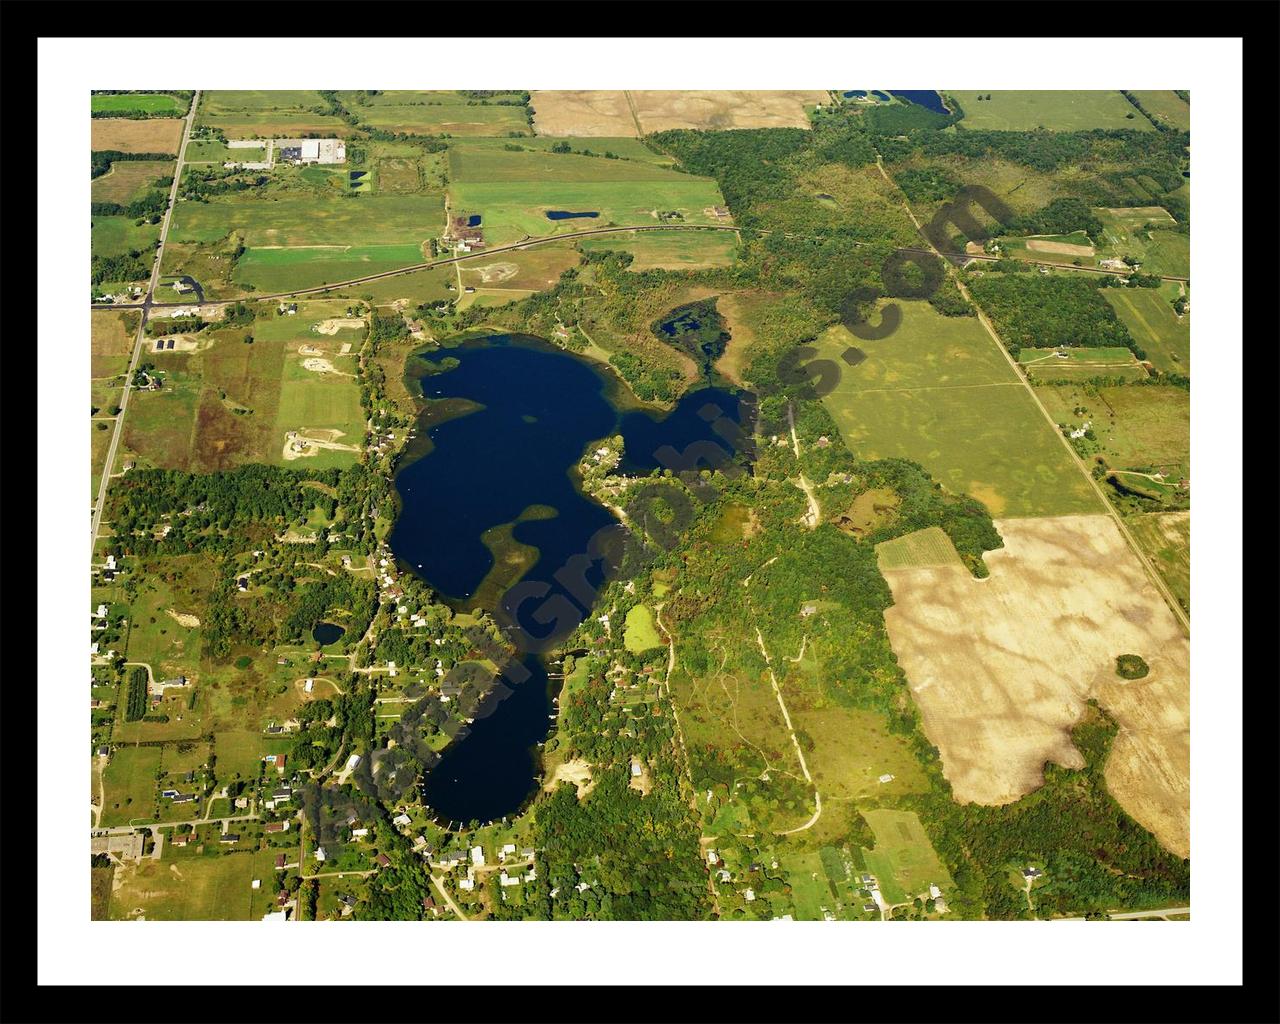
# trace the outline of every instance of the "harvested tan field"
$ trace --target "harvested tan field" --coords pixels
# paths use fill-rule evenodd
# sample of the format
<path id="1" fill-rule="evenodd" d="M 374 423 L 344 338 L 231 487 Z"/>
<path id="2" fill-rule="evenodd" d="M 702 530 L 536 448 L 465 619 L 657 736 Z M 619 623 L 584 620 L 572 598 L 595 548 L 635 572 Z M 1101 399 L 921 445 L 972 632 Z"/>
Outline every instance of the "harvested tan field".
<path id="1" fill-rule="evenodd" d="M 809 123 L 805 108 L 829 101 L 828 93 L 820 90 L 745 90 L 733 91 L 634 91 L 630 93 L 644 134 L 679 128 L 721 130 L 726 129 L 792 127 L 808 128 Z"/>
<path id="2" fill-rule="evenodd" d="M 94 118 L 91 124 L 91 146 L 93 151 L 116 151 L 128 153 L 163 153 L 176 155 L 180 145 L 184 120 L 176 118 L 157 118 L 138 120 L 110 118 Z"/>
<path id="3" fill-rule="evenodd" d="M 1059 242 L 1033 238 L 1026 241 L 1026 248 L 1031 251 L 1066 255 L 1091 256 L 1095 254 L 1094 246 Z"/>
<path id="4" fill-rule="evenodd" d="M 1092 697 L 1116 719 L 1119 729 L 1106 769 L 1108 787 L 1125 810 L 1178 856 L 1189 856 L 1189 643 L 1109 516 L 1086 515 L 996 521 L 1006 547 L 986 554 L 991 577 L 978 581 L 961 567 L 885 568 L 895 604 L 884 614 L 891 641 L 922 714 L 926 734 L 939 750 L 957 801 L 996 804 L 1011 802 L 1042 784 L 1045 761 L 1078 768 L 1084 763 L 1068 734 Z M 1151 666 L 1144 679 L 1127 682 L 1115 673 L 1116 656 L 1137 653 Z"/>
<path id="5" fill-rule="evenodd" d="M 532 91 L 530 103 L 534 111 L 534 130 L 537 135 L 556 136 L 606 137 L 637 137 L 639 133 L 624 92 L 620 90 L 594 90 L 560 91 Z"/>

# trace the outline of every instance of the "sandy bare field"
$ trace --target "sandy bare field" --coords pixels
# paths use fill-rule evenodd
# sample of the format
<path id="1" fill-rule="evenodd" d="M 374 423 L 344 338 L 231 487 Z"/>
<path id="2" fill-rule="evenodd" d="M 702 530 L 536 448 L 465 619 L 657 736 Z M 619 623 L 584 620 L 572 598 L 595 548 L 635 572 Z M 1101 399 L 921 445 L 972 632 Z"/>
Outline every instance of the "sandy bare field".
<path id="1" fill-rule="evenodd" d="M 128 153 L 160 153 L 176 155 L 180 145 L 184 121 L 180 119 L 158 118 L 135 120 L 112 118 L 94 118 L 91 124 L 91 146 L 93 151 L 116 151 Z"/>
<path id="2" fill-rule="evenodd" d="M 828 93 L 820 90 L 770 90 L 690 91 L 634 91 L 630 93 L 644 134 L 677 128 L 722 129 L 793 127 L 807 128 L 809 124 L 804 107 L 829 102 Z"/>
<path id="3" fill-rule="evenodd" d="M 1033 238 L 1026 241 L 1026 248 L 1031 251 L 1068 255 L 1091 256 L 1095 254 L 1093 246 L 1059 242 Z"/>
<path id="4" fill-rule="evenodd" d="M 617 137 L 635 137 L 639 134 L 624 92 L 620 90 L 580 90 L 576 91 L 535 91 L 531 93 L 531 105 L 534 110 L 534 129 L 536 134 L 550 136 Z"/>
<path id="5" fill-rule="evenodd" d="M 891 640 L 922 713 L 926 735 L 938 747 L 957 800 L 987 804 L 1009 803 L 1042 784 L 1045 761 L 1078 768 L 1084 763 L 1068 734 L 1092 696 L 1117 720 L 1119 729 L 1106 770 L 1107 784 L 1124 809 L 1177 855 L 1189 856 L 1189 643 L 1109 516 L 1091 515 L 996 521 L 1006 546 L 985 556 L 992 575 L 979 581 L 957 566 L 884 570 L 896 603 L 884 615 Z M 1152 668 L 1148 677 L 1127 682 L 1114 672 L 1117 654 L 1140 654 Z"/>

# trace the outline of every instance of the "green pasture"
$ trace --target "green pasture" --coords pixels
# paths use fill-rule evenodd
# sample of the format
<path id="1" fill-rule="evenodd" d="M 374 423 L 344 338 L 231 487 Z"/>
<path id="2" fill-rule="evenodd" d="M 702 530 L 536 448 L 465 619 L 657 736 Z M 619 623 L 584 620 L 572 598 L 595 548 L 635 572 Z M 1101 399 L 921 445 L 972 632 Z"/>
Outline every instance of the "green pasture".
<path id="1" fill-rule="evenodd" d="M 274 898 L 278 888 L 278 875 L 274 868 L 275 850 L 238 850 L 229 852 L 212 838 L 203 854 L 177 847 L 168 849 L 160 860 L 145 859 L 127 873 L 111 898 L 110 915 L 113 919 L 126 919 L 140 914 L 148 920 L 259 920 L 274 908 Z M 260 880 L 261 886 L 256 890 L 251 887 L 254 879 Z"/>
<path id="2" fill-rule="evenodd" d="M 134 820 L 148 822 L 153 820 L 156 798 L 156 775 L 160 767 L 162 748 L 155 746 L 121 746 L 113 753 L 103 774 L 104 805 L 100 821 L 102 827 L 125 825 Z"/>
<path id="3" fill-rule="evenodd" d="M 1186 512 L 1139 514 L 1126 520 L 1126 525 L 1185 610 L 1190 612 L 1190 515 Z"/>
<path id="4" fill-rule="evenodd" d="M 908 568 L 964 566 L 950 538 L 940 527 L 933 526 L 904 535 L 876 546 L 877 557 L 882 570 Z"/>
<path id="5" fill-rule="evenodd" d="M 93 113 L 122 112 L 141 111 L 150 114 L 171 114 L 175 116 L 183 116 L 187 110 L 187 105 L 174 96 L 160 93 L 126 93 L 124 94 L 100 94 L 91 96 L 91 109 Z"/>
<path id="6" fill-rule="evenodd" d="M 331 282 L 348 280 L 426 262 L 420 243 L 401 243 L 384 245 L 334 246 L 293 246 L 281 248 L 249 248 L 236 263 L 233 281 L 237 284 L 270 293 L 317 286 Z"/>
<path id="7" fill-rule="evenodd" d="M 597 155 L 558 154 L 546 149 L 513 151 L 495 146 L 474 146 L 463 142 L 449 147 L 449 172 L 451 181 L 463 183 L 521 182 L 539 180 L 549 183 L 576 182 L 632 182 L 665 181 L 682 175 L 650 161 L 610 159 Z"/>
<path id="8" fill-rule="evenodd" d="M 1180 318 L 1174 312 L 1172 301 L 1178 294 L 1178 284 L 1170 282 L 1157 289 L 1105 289 L 1102 293 L 1138 344 L 1146 352 L 1148 360 L 1163 372 L 1190 375 L 1190 315 L 1186 314 Z"/>
<path id="9" fill-rule="evenodd" d="M 580 244 L 585 253 L 608 250 L 628 252 L 633 255 L 632 271 L 651 269 L 690 270 L 732 265 L 738 256 L 738 238 L 735 233 L 726 231 L 684 231 L 674 230 L 667 232 L 639 232 L 632 234 L 617 234 L 581 240 Z"/>
<path id="10" fill-rule="evenodd" d="M 1092 211 L 1104 225 L 1097 255 L 1101 258 L 1131 257 L 1140 262 L 1142 273 L 1186 277 L 1190 276 L 1190 235 L 1173 229 L 1177 221 L 1162 207 L 1143 206 L 1124 208 L 1096 208 Z"/>
<path id="11" fill-rule="evenodd" d="M 876 876 L 886 901 L 891 904 L 903 902 L 920 894 L 927 894 L 929 885 L 937 884 L 945 896 L 954 891 L 954 885 L 948 871 L 939 859 L 915 812 L 884 809 L 862 811 L 875 836 L 875 849 L 862 851 L 869 872 Z"/>
<path id="12" fill-rule="evenodd" d="M 1038 380 L 1067 381 L 1081 381 L 1100 376 L 1122 377 L 1128 380 L 1139 380 L 1148 377 L 1146 369 L 1139 363 L 1129 349 L 1120 347 L 1102 347 L 1098 348 L 1021 349 L 1018 358 L 1019 363 L 1031 378 Z"/>
<path id="13" fill-rule="evenodd" d="M 948 90 L 946 94 L 955 97 L 965 113 L 957 128 L 990 131 L 1022 131 L 1040 128 L 1057 131 L 1076 131 L 1092 129 L 1126 129 L 1144 131 L 1154 130 L 1151 124 L 1119 91 L 1107 90 L 1074 91 L 1070 90 L 1027 90 L 991 91 Z M 990 95 L 991 99 L 977 100 L 978 95 Z"/>
<path id="14" fill-rule="evenodd" d="M 1190 117 L 1190 104 L 1171 90 L 1130 90 L 1146 111 L 1159 121 L 1179 131 L 1189 131 L 1191 126 Z"/>
<path id="15" fill-rule="evenodd" d="M 636 605 L 629 610 L 626 617 L 624 643 L 627 650 L 633 653 L 639 653 L 662 645 L 662 640 L 657 631 L 652 611 L 646 605 Z"/>
<path id="16" fill-rule="evenodd" d="M 149 250 L 159 237 L 160 225 L 143 224 L 139 226 L 135 224 L 133 219 L 125 216 L 93 216 L 91 220 L 91 254 L 97 256 L 121 255 L 132 250 Z"/>

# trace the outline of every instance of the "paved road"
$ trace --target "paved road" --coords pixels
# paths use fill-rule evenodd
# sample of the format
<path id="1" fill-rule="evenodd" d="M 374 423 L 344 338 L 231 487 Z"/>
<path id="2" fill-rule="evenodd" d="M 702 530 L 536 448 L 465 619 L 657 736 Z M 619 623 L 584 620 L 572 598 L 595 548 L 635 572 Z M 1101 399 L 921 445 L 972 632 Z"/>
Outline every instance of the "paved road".
<path id="1" fill-rule="evenodd" d="M 1162 918 L 1171 915 L 1190 915 L 1191 911 L 1190 906 L 1183 906 L 1144 911 L 1126 912 L 1113 912 L 1108 914 L 1109 920 L 1134 920 L 1148 918 Z M 1051 919 L 1057 921 L 1084 921 L 1085 917 L 1066 917 Z"/>
<path id="2" fill-rule="evenodd" d="M 230 299 L 208 300 L 203 305 L 218 306 L 245 300 L 268 301 L 324 293 L 434 268 L 546 244 L 596 236 L 637 231 L 722 231 L 766 235 L 771 231 L 746 229 L 732 225 L 673 225 L 667 224 L 606 227 L 524 239 L 518 242 L 404 267 L 354 279 L 285 292 L 265 294 L 250 293 Z M 955 252 L 940 252 L 924 247 L 900 247 L 897 252 L 925 255 L 939 255 L 946 258 L 995 262 L 1003 257 Z M 1020 262 L 1062 270 L 1125 277 L 1124 272 L 1019 258 Z M 150 302 L 143 304 L 150 308 L 174 308 L 191 305 L 190 301 L 163 303 Z M 92 304 L 93 309 L 138 308 L 130 306 L 111 304 Z M 1187 283 L 1190 278 L 1160 275 L 1161 280 Z M 873 247 L 871 243 L 850 242 L 855 247 Z M 787 238 L 804 237 L 786 233 Z"/>
<path id="3" fill-rule="evenodd" d="M 106 497 L 123 429 L 123 424 L 132 388 L 132 381 L 143 349 L 147 342 L 145 331 L 150 309 L 154 304 L 154 293 L 159 279 L 165 244 L 178 191 L 185 154 L 201 94 L 196 90 L 187 117 L 179 150 L 167 208 L 163 217 L 158 246 L 144 299 L 140 306 L 95 305 L 94 309 L 141 308 L 141 317 L 120 403 L 120 412 L 115 418 L 115 424 L 102 472 L 97 500 L 93 511 L 91 531 L 91 556 L 97 540 Z"/>

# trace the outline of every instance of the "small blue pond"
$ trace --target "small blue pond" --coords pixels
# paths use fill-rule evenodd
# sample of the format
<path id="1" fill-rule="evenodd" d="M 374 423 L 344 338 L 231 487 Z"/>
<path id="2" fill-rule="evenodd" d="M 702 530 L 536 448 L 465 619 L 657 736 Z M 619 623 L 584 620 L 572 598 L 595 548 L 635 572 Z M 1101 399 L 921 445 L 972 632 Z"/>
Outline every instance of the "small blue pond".
<path id="1" fill-rule="evenodd" d="M 335 643 L 344 635 L 345 631 L 342 627 L 326 622 L 320 622 L 314 627 L 312 635 L 314 640 L 323 646 Z"/>
<path id="2" fill-rule="evenodd" d="M 473 214 L 468 217 L 467 227 L 475 227 L 481 225 L 481 215 Z"/>
<path id="3" fill-rule="evenodd" d="M 891 91 L 893 95 L 943 115 L 951 113 L 944 104 L 939 93 L 934 90 L 906 90 L 902 91 Z"/>
<path id="4" fill-rule="evenodd" d="M 558 210 L 551 210 L 546 212 L 547 218 L 554 221 L 578 218 L 595 218 L 599 216 L 598 211 L 591 211 L 577 212 Z"/>

